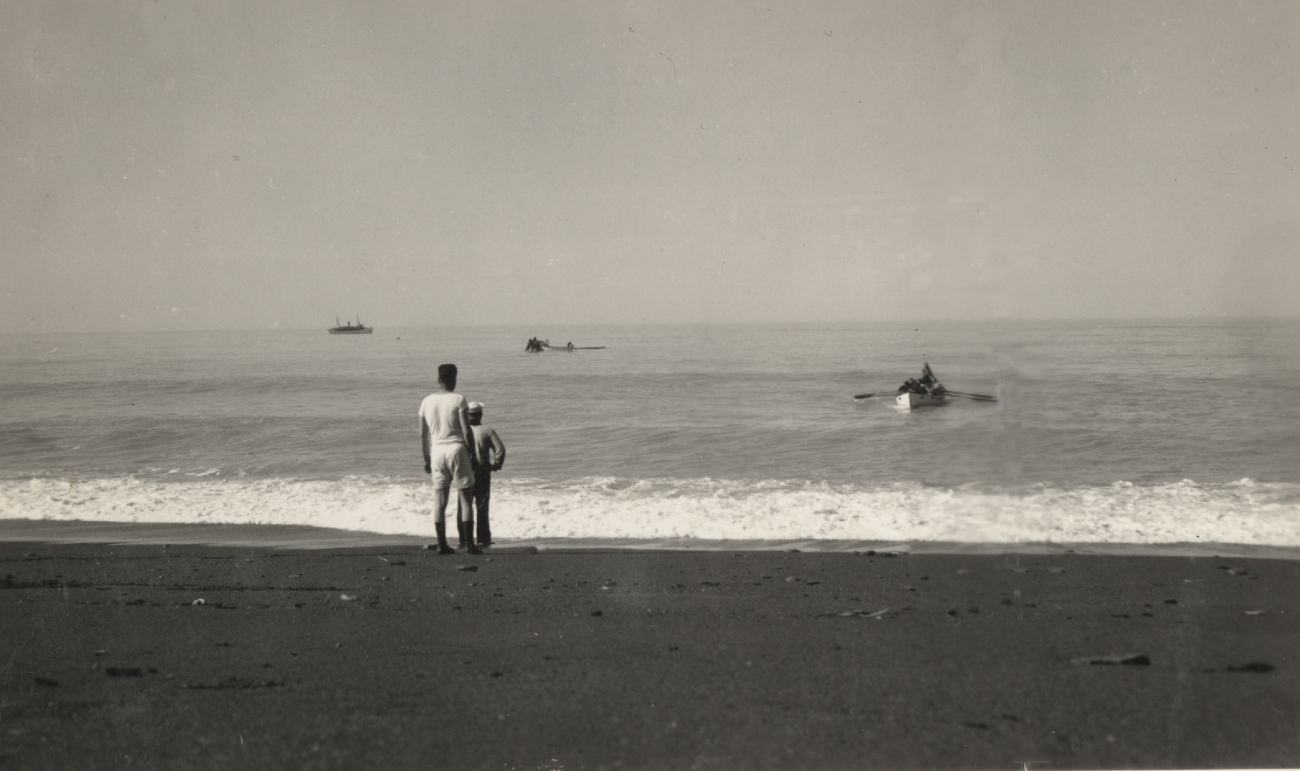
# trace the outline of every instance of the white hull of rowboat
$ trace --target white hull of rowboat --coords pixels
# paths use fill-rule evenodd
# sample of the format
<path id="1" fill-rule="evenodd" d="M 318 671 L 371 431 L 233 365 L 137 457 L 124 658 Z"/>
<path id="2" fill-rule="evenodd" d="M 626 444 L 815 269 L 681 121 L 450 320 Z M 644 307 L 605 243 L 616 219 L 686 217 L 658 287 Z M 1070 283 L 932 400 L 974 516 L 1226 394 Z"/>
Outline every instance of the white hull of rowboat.
<path id="1" fill-rule="evenodd" d="M 895 400 L 896 406 L 904 410 L 910 410 L 915 408 L 926 407 L 939 406 L 945 403 L 946 396 L 942 395 L 936 396 L 909 392 L 905 392 L 898 395 Z"/>

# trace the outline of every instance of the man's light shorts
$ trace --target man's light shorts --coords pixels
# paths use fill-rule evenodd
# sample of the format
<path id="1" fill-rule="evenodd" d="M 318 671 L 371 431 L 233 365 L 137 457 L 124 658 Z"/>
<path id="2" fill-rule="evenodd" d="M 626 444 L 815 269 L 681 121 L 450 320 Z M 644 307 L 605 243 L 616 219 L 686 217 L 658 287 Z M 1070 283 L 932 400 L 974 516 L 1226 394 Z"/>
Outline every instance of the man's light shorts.
<path id="1" fill-rule="evenodd" d="M 468 489 L 473 487 L 475 479 L 471 466 L 471 461 L 467 446 L 458 444 L 440 444 L 431 446 L 431 476 L 433 486 L 438 489 Z"/>

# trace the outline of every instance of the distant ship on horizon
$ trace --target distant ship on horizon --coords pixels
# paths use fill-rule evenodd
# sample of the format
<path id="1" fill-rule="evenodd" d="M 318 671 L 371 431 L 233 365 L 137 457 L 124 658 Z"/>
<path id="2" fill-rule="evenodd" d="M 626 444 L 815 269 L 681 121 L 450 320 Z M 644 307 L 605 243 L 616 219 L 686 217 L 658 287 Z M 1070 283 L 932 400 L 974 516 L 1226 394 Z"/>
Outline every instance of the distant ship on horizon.
<path id="1" fill-rule="evenodd" d="M 350 320 L 344 325 L 339 324 L 338 317 L 336 317 L 336 326 L 328 330 L 330 334 L 371 334 L 373 331 L 373 327 L 366 327 L 357 316 L 357 325 L 353 326 Z"/>

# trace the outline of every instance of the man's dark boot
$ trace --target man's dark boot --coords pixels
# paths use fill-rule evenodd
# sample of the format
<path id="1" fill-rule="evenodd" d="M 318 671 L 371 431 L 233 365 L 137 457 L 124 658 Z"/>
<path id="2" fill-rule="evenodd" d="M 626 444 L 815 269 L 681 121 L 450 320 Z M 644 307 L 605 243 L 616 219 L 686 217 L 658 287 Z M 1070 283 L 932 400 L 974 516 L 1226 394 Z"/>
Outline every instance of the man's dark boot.
<path id="1" fill-rule="evenodd" d="M 491 544 L 490 527 L 488 514 L 484 512 L 479 512 L 477 518 L 477 541 L 480 546 L 487 546 Z"/>
<path id="2" fill-rule="evenodd" d="M 446 539 L 446 526 L 445 522 L 435 522 L 435 527 L 438 543 L 438 550 L 439 554 L 454 554 L 455 550 L 450 547 Z"/>

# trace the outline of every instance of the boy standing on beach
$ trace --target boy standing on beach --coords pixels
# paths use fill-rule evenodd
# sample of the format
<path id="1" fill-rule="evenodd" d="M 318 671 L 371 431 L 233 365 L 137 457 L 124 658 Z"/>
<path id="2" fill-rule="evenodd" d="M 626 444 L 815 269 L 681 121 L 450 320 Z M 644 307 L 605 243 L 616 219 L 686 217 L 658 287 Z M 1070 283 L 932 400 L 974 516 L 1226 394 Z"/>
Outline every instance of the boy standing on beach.
<path id="1" fill-rule="evenodd" d="M 481 425 L 484 406 L 479 402 L 470 402 L 468 409 L 470 423 L 472 427 L 477 460 L 473 467 L 475 479 L 472 496 L 474 500 L 477 523 L 477 542 L 480 547 L 492 544 L 489 516 L 491 477 L 493 471 L 499 471 L 503 466 L 506 455 L 506 448 L 493 428 Z M 471 532 L 466 535 L 471 538 L 475 535 Z"/>
<path id="2" fill-rule="evenodd" d="M 463 396 L 454 392 L 458 371 L 454 364 L 443 364 L 438 367 L 438 390 L 424 399 L 419 410 L 423 451 L 426 473 L 431 475 L 435 491 L 435 524 L 440 555 L 455 553 L 447 542 L 445 519 L 450 489 L 456 489 L 458 496 L 460 517 L 463 522 L 470 517 L 470 491 L 474 484 L 470 449 L 476 449 L 468 416 L 467 402 Z M 471 554 L 482 554 L 470 540 L 466 550 Z"/>

